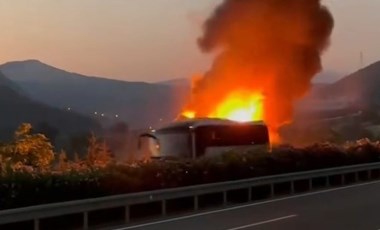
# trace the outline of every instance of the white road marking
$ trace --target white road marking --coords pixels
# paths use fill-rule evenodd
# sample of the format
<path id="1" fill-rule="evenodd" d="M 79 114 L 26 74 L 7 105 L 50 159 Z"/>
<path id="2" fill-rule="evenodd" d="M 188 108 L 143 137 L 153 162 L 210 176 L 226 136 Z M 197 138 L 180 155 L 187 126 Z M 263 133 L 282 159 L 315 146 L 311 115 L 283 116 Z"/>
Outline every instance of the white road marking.
<path id="1" fill-rule="evenodd" d="M 228 230 L 239 230 L 248 228 L 252 227 L 266 224 L 276 222 L 283 220 L 297 217 L 299 215 L 294 215 L 296 214 L 282 217 L 269 220 L 259 222 L 251 224 L 238 227 L 227 229 Z"/>
<path id="2" fill-rule="evenodd" d="M 367 185 L 378 184 L 380 183 L 380 181 L 376 181 L 372 182 L 369 182 L 365 183 L 357 184 L 341 187 L 330 189 L 313 192 L 302 194 L 286 197 L 275 199 L 273 199 L 261 202 L 254 203 L 238 206 L 222 209 L 211 211 L 204 212 L 190 215 L 174 218 L 164 220 L 153 222 L 137 225 L 126 227 L 118 228 L 113 229 L 115 230 L 124 230 L 135 229 L 154 225 L 173 222 L 188 219 L 194 218 L 196 217 L 225 212 L 235 210 L 256 206 L 272 203 L 287 200 L 304 197 L 316 195 L 326 193 L 342 190 L 358 187 L 367 186 Z"/>

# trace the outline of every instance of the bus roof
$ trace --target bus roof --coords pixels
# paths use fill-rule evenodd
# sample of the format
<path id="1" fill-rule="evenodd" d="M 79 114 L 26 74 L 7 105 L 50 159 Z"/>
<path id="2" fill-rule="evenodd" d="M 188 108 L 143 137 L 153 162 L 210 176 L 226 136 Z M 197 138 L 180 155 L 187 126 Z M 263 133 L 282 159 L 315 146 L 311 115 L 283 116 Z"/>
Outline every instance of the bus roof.
<path id="1" fill-rule="evenodd" d="M 218 126 L 239 125 L 259 125 L 266 126 L 266 124 L 262 121 L 239 122 L 234 121 L 225 119 L 209 118 L 199 118 L 197 119 L 188 119 L 175 122 L 168 125 L 159 129 L 158 131 L 174 129 L 178 129 L 185 128 L 185 129 L 192 128 L 196 128 L 204 126 Z"/>

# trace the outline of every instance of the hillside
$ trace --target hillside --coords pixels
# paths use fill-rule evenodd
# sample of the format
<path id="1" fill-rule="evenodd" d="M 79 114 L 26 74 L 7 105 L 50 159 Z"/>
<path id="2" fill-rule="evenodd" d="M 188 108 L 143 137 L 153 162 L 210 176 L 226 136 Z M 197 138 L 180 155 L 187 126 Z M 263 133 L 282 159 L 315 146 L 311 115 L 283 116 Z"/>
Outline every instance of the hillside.
<path id="1" fill-rule="evenodd" d="M 0 86 L 2 89 L 7 88 L 12 90 L 18 93 L 23 93 L 20 87 L 12 81 L 6 77 L 4 75 L 1 71 L 0 73 Z"/>
<path id="2" fill-rule="evenodd" d="M 283 135 L 287 141 L 293 144 L 309 144 L 314 142 L 325 141 L 341 142 L 363 138 L 369 138 L 375 140 L 380 139 L 380 62 L 376 62 L 341 79 L 332 84 L 323 85 L 315 90 L 309 96 L 299 103 L 297 112 L 294 122 L 284 129 Z"/>
<path id="3" fill-rule="evenodd" d="M 325 70 L 315 76 L 313 79 L 313 83 L 316 84 L 321 84 L 319 83 L 326 84 L 330 84 L 335 82 L 339 80 L 343 75 L 339 74 L 339 73 L 332 71 Z"/>
<path id="4" fill-rule="evenodd" d="M 29 61 L 12 62 L 1 65 L 0 69 L 7 76 L 14 81 L 32 98 L 52 106 L 63 108 L 70 108 L 87 116 L 92 116 L 100 120 L 121 120 L 127 122 L 129 126 L 138 128 L 155 125 L 162 120 L 168 121 L 175 117 L 186 93 L 182 86 L 179 90 L 174 86 L 170 84 L 152 84 L 140 82 L 128 82 L 88 76 L 69 72 L 53 67 L 35 60 L 27 60 Z"/>
<path id="5" fill-rule="evenodd" d="M 353 103 L 359 105 L 366 107 L 376 105 L 380 105 L 380 61 L 375 63 L 374 63 L 347 76 L 336 82 L 326 89 L 325 94 L 330 96 L 328 98 L 339 98 L 344 99 Z"/>
<path id="6" fill-rule="evenodd" d="M 314 85 L 313 90 L 304 98 L 300 102 L 300 109 L 313 110 L 340 110 L 346 108 L 368 110 L 377 110 L 380 105 L 380 61 L 368 66 L 340 79 L 332 84 Z"/>
<path id="7" fill-rule="evenodd" d="M 92 131 L 96 131 L 100 130 L 100 126 L 94 121 L 81 115 L 69 111 L 65 111 L 48 106 L 34 101 L 25 96 L 16 90 L 20 88 L 0 72 L 0 118 L 0 139 L 9 138 L 18 125 L 24 122 L 32 123 L 34 127 L 38 127 L 39 125 L 44 124 L 53 127 L 58 130 L 59 133 L 63 135 L 73 135 L 85 133 Z"/>
<path id="8" fill-rule="evenodd" d="M 178 79 L 174 79 L 163 81 L 158 82 L 157 84 L 173 86 L 173 85 L 178 86 L 191 87 L 191 79 L 185 78 L 176 78 Z"/>

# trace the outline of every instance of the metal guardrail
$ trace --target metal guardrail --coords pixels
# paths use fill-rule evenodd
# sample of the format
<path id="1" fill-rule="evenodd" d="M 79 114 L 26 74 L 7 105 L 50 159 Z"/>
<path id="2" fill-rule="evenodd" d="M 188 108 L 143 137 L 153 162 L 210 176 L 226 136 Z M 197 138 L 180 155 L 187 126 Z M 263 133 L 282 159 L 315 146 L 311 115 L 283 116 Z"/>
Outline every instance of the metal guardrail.
<path id="1" fill-rule="evenodd" d="M 82 229 L 89 229 L 89 212 L 114 208 L 123 208 L 124 212 L 124 223 L 130 223 L 130 207 L 134 205 L 145 204 L 155 202 L 160 202 L 161 210 L 161 216 L 167 215 L 166 201 L 182 198 L 188 198 L 192 199 L 192 211 L 199 211 L 199 197 L 209 194 L 222 194 L 222 205 L 229 205 L 228 195 L 230 191 L 246 190 L 247 197 L 246 202 L 252 202 L 256 189 L 262 186 L 267 186 L 268 190 L 267 198 L 272 198 L 276 196 L 276 190 L 280 189 L 281 184 L 286 185 L 287 194 L 293 194 L 297 193 L 297 182 L 306 182 L 307 187 L 305 191 L 310 191 L 317 188 L 314 183 L 316 179 L 322 179 L 325 184 L 321 187 L 326 187 L 345 185 L 350 179 L 350 183 L 361 181 L 376 179 L 380 179 L 380 163 L 363 164 L 325 169 L 291 173 L 240 180 L 209 184 L 200 185 L 170 189 L 144 192 L 132 194 L 120 195 L 58 203 L 43 205 L 0 211 L 0 230 L 2 225 L 27 221 L 33 222 L 31 229 L 40 230 L 40 222 L 47 218 L 56 217 L 73 214 L 82 214 Z M 334 185 L 330 181 L 334 178 L 335 182 Z M 339 182 L 335 183 L 338 177 Z"/>

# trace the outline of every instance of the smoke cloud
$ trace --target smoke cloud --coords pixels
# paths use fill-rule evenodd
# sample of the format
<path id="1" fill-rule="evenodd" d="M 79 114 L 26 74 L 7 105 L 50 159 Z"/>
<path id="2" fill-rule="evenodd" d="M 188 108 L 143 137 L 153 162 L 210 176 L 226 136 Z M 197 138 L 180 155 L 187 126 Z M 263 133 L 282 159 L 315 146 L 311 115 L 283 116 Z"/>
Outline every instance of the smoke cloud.
<path id="1" fill-rule="evenodd" d="M 333 18 L 328 9 L 318 0 L 226 0 L 216 8 L 213 14 L 204 24 L 204 33 L 198 40 L 199 47 L 204 52 L 217 54 L 211 69 L 200 79 L 196 82 L 193 91 L 192 100 L 188 107 L 197 112 L 197 116 L 207 116 L 214 108 L 213 102 L 218 102 L 232 91 L 241 90 L 252 92 L 256 91 L 264 94 L 264 119 L 271 127 L 275 129 L 292 120 L 294 102 L 305 94 L 310 88 L 312 78 L 322 69 L 321 62 L 321 56 L 328 46 L 334 23 Z"/>

